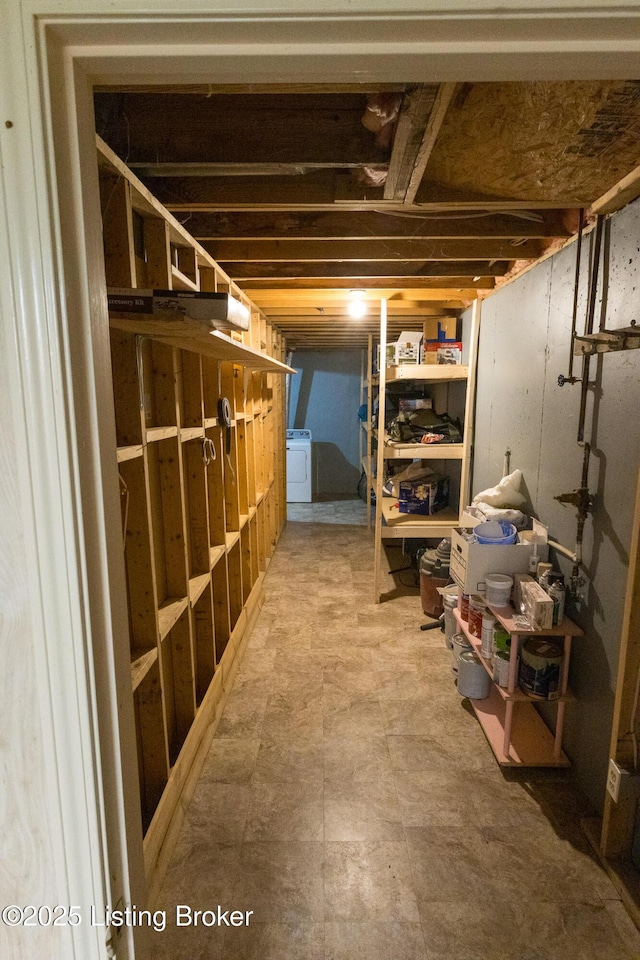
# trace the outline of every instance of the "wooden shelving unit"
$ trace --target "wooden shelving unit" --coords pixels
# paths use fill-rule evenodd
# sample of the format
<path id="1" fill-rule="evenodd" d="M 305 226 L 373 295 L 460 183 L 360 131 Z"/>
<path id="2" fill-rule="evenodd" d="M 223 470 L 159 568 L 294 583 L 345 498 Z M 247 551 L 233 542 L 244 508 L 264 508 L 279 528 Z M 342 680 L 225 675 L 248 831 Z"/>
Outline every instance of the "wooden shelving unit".
<path id="1" fill-rule="evenodd" d="M 111 314 L 110 327 L 118 462 L 129 617 L 129 636 L 114 639 L 128 648 L 134 708 L 146 872 L 150 890 L 157 889 L 159 860 L 164 861 L 188 794 L 204 755 L 203 742 L 212 734 L 263 598 L 262 580 L 285 520 L 284 419 L 284 342 L 242 292 L 107 147 L 98 140 L 106 277 L 108 287 L 231 292 L 251 309 L 251 329 L 228 335 L 176 315 L 165 320 L 143 315 Z M 229 399 L 230 426 L 220 420 L 219 401 Z"/>
<path id="2" fill-rule="evenodd" d="M 489 696 L 482 700 L 469 700 L 499 764 L 505 766 L 542 767 L 565 767 L 571 764 L 562 749 L 565 706 L 574 699 L 568 687 L 568 678 L 572 638 L 582 636 L 582 630 L 567 617 L 555 628 L 538 631 L 524 631 L 513 622 L 513 609 L 488 605 L 492 613 L 511 636 L 511 651 L 508 686 L 504 688 L 492 682 Z M 562 641 L 564 653 L 558 699 L 543 701 L 532 697 L 518 687 L 517 666 L 521 639 L 531 637 L 553 637 Z M 455 613 L 458 626 L 472 646 L 489 675 L 493 677 L 492 664 L 481 654 L 481 641 L 469 632 L 467 623 L 456 608 Z M 534 706 L 538 703 L 553 704 L 557 709 L 555 731 L 551 732 Z"/>
<path id="3" fill-rule="evenodd" d="M 481 303 L 475 300 L 469 347 L 469 363 L 464 365 L 403 364 L 393 367 L 383 367 L 377 375 L 372 375 L 372 348 L 369 349 L 368 396 L 378 393 L 378 430 L 369 430 L 368 460 L 370 489 L 376 490 L 374 594 L 375 603 L 381 600 L 381 556 L 383 540 L 411 538 L 441 538 L 450 536 L 452 528 L 459 525 L 462 512 L 468 501 L 474 403 L 474 386 Z M 386 421 L 387 388 L 391 384 L 414 382 L 429 386 L 429 392 L 437 409 L 449 411 L 451 399 L 449 388 L 465 391 L 461 412 L 464 426 L 462 443 L 426 445 L 390 442 L 383 432 Z M 431 460 L 435 470 L 449 475 L 451 486 L 450 505 L 431 516 L 400 513 L 397 501 L 383 494 L 386 462 L 395 460 Z M 386 301 L 381 301 L 380 356 L 386 356 L 387 330 Z M 368 400 L 369 426 L 372 421 L 372 402 Z M 374 455 L 376 465 L 375 480 L 373 474 Z M 374 442 L 378 449 L 373 452 Z"/>

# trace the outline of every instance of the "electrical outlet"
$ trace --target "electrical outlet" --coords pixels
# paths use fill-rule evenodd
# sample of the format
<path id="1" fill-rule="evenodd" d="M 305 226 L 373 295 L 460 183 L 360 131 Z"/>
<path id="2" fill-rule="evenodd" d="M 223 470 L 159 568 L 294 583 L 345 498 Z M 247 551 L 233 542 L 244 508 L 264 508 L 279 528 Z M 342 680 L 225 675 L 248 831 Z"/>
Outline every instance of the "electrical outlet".
<path id="1" fill-rule="evenodd" d="M 610 758 L 607 779 L 607 790 L 616 804 L 621 799 L 637 796 L 640 791 L 640 778 L 629 770 L 622 767 L 614 760 Z"/>

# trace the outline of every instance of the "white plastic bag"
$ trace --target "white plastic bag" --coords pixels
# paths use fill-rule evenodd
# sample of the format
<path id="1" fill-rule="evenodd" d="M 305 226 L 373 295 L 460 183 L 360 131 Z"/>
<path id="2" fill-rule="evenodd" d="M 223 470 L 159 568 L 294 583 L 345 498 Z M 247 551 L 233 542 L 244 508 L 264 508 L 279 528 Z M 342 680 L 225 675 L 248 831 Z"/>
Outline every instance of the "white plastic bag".
<path id="1" fill-rule="evenodd" d="M 473 499 L 473 504 L 486 504 L 499 508 L 518 508 L 526 501 L 526 497 L 519 492 L 522 476 L 521 470 L 517 469 L 510 474 L 502 478 L 498 484 L 479 493 Z"/>

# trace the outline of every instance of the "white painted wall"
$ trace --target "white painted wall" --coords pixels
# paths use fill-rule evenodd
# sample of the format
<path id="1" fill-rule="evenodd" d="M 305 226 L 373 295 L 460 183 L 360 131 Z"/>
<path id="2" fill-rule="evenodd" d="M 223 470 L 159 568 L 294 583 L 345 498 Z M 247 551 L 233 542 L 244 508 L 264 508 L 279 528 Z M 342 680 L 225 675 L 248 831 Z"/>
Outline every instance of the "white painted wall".
<path id="1" fill-rule="evenodd" d="M 553 497 L 579 487 L 584 450 L 576 442 L 581 385 L 558 387 L 558 374 L 567 374 L 574 282 L 576 247 L 574 243 L 483 302 L 479 358 L 473 493 L 494 484 L 501 477 L 505 450 L 511 448 L 511 467 L 522 469 L 531 507 L 558 541 L 573 548 L 576 529 L 574 508 L 557 503 Z M 585 637 L 574 642 L 570 683 L 579 701 L 567 708 L 566 744 L 578 781 L 596 809 L 602 810 L 634 504 L 640 464 L 640 351 L 601 356 L 591 361 L 590 380 L 595 381 L 587 409 L 585 439 L 593 445 L 588 487 L 596 497 L 594 510 L 585 527 L 584 560 L 589 583 L 587 604 L 580 610 L 568 604 L 568 614 L 585 629 Z M 612 217 L 607 327 L 626 327 L 632 319 L 640 319 L 640 287 L 636 266 L 640 249 L 640 200 Z M 587 242 L 583 246 L 578 332 L 583 331 L 587 292 Z M 569 576 L 572 563 L 560 557 L 555 564 Z M 603 287 L 600 283 L 595 328 L 599 323 Z M 581 376 L 582 361 L 576 357 L 574 375 Z"/>

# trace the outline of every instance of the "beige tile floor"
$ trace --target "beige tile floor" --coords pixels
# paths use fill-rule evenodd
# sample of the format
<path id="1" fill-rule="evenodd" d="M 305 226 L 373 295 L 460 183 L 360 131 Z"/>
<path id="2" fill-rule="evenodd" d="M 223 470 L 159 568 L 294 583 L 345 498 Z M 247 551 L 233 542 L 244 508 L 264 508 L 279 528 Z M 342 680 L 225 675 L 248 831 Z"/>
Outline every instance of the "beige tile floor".
<path id="1" fill-rule="evenodd" d="M 156 960 L 541 960 L 638 960 L 640 940 L 607 878 L 591 856 L 577 819 L 589 811 L 566 771 L 500 771 L 469 707 L 456 693 L 441 632 L 419 632 L 423 617 L 416 594 L 374 606 L 371 599 L 372 542 L 368 532 L 359 527 L 289 522 L 265 579 L 266 600 L 191 804 L 158 904 L 172 915 L 176 902 L 200 909 L 254 910 L 248 928 L 169 927 L 153 939 Z"/>

